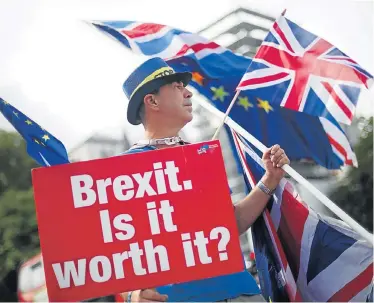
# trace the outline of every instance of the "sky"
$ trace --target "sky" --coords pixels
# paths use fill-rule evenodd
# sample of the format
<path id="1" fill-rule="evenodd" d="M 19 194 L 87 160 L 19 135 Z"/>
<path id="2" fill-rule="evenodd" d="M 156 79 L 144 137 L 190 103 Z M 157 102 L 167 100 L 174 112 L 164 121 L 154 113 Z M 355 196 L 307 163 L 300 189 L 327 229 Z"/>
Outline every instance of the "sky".
<path id="1" fill-rule="evenodd" d="M 131 20 L 160 23 L 193 32 L 197 32 L 239 6 L 267 14 L 275 18 L 286 8 L 286 17 L 335 45 L 363 66 L 368 71 L 374 75 L 374 26 L 373 22 L 374 6 L 373 1 L 327 0 L 271 0 L 191 0 L 182 2 L 170 0 L 84 1 L 36 0 L 1 0 L 0 5 L 0 97 L 5 99 L 62 141 L 69 151 L 92 134 L 100 131 L 117 138 L 123 131 L 136 138 L 143 130 L 141 126 L 132 126 L 126 122 L 127 100 L 122 90 L 122 83 L 133 70 L 147 58 L 133 53 L 85 22 L 91 20 Z M 373 114 L 374 89 L 363 91 L 359 102 L 358 113 L 368 116 Z M 13 129 L 8 122 L 0 115 L 0 128 Z"/>

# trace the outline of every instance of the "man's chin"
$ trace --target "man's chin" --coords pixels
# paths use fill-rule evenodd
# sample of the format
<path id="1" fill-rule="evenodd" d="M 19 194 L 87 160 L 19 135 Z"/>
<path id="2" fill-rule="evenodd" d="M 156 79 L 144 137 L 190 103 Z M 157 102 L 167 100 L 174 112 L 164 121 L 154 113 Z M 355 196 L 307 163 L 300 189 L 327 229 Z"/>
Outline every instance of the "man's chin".
<path id="1" fill-rule="evenodd" d="M 193 120 L 193 116 L 192 113 L 188 113 L 190 114 L 185 115 L 183 120 L 184 124 L 184 126 L 186 125 Z"/>
<path id="2" fill-rule="evenodd" d="M 193 115 L 194 114 L 190 113 L 189 114 L 187 117 L 187 123 L 192 121 L 193 119 Z"/>

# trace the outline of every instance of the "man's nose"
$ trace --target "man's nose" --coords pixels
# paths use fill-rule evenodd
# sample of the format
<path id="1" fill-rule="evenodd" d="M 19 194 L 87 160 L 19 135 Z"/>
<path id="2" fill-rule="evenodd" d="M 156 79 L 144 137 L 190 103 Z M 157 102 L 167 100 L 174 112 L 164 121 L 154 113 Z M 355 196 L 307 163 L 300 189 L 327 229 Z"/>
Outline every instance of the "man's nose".
<path id="1" fill-rule="evenodd" d="M 183 95 L 185 99 L 186 98 L 187 99 L 188 97 L 188 99 L 192 97 L 193 95 L 191 91 L 190 91 L 186 88 L 185 87 Z"/>

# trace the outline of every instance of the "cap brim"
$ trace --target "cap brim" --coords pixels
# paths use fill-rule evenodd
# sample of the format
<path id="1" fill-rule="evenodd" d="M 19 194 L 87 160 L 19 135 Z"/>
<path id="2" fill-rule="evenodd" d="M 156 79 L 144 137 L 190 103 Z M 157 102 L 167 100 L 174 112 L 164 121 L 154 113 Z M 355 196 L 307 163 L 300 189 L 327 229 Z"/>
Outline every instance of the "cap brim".
<path id="1" fill-rule="evenodd" d="M 144 96 L 148 94 L 166 84 L 173 83 L 171 82 L 181 81 L 186 87 L 192 78 L 192 74 L 189 72 L 180 72 L 176 73 L 152 80 L 141 87 L 136 92 L 129 101 L 127 113 L 127 118 L 130 123 L 134 125 L 139 125 L 141 122 L 139 118 L 138 113 L 140 106 L 144 100 Z"/>

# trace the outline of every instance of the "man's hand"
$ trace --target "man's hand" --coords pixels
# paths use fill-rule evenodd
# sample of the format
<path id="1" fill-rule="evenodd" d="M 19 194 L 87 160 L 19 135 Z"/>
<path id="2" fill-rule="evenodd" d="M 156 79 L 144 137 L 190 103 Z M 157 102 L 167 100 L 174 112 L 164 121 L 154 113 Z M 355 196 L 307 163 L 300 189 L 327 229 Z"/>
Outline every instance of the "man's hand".
<path id="1" fill-rule="evenodd" d="M 265 151 L 262 158 L 266 172 L 262 179 L 263 183 L 271 190 L 277 187 L 280 181 L 285 175 L 285 171 L 281 167 L 286 164 L 289 164 L 290 162 L 288 158 L 283 149 L 281 149 L 279 145 L 274 145 Z"/>
<path id="2" fill-rule="evenodd" d="M 138 290 L 133 292 L 131 298 L 131 302 L 166 302 L 168 297 L 166 296 L 168 295 L 162 295 L 155 290 L 157 289 L 146 289 L 142 290 Z"/>
<path id="3" fill-rule="evenodd" d="M 269 201 L 269 195 L 256 186 L 251 191 L 243 200 L 236 204 L 235 210 L 235 214 L 240 234 L 244 233 L 255 221 L 261 214 Z M 284 176 L 285 172 L 281 167 L 285 164 L 289 164 L 290 162 L 283 150 L 279 145 L 275 145 L 265 151 L 262 158 L 266 172 L 265 173 L 261 180 L 270 190 L 274 190 L 278 185 L 280 181 Z"/>

